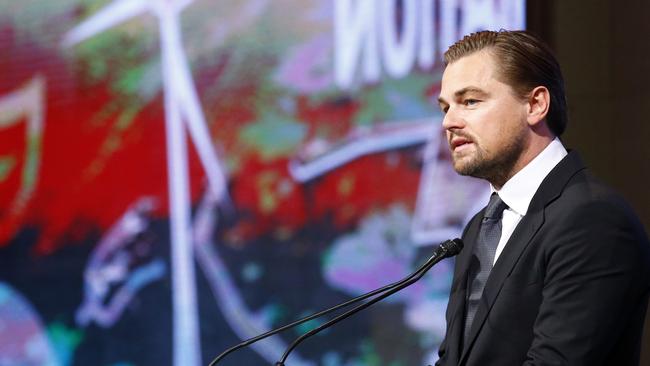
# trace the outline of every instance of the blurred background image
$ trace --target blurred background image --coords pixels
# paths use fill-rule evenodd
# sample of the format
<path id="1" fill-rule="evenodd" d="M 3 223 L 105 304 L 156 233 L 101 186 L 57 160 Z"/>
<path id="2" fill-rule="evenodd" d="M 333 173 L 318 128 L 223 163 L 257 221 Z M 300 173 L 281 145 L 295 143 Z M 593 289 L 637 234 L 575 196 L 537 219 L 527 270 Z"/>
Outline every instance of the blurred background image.
<path id="1" fill-rule="evenodd" d="M 459 176 L 452 170 L 437 104 L 444 51 L 464 34 L 483 29 L 525 29 L 528 24 L 561 51 L 559 30 L 561 5 L 521 0 L 75 0 L 0 0 L 0 365 L 166 365 L 183 366 L 204 365 L 233 344 L 404 277 L 417 268 L 439 242 L 459 236 L 469 218 L 487 202 L 490 186 L 478 180 Z M 402 366 L 432 364 L 445 329 L 444 316 L 454 260 L 440 263 L 417 284 L 301 344 L 288 360 L 289 365 Z M 326 320 L 319 318 L 228 356 L 223 365 L 273 365 L 295 338 Z M 568 141 L 581 141 L 570 123 Z M 585 153 L 596 162 L 607 152 Z"/>

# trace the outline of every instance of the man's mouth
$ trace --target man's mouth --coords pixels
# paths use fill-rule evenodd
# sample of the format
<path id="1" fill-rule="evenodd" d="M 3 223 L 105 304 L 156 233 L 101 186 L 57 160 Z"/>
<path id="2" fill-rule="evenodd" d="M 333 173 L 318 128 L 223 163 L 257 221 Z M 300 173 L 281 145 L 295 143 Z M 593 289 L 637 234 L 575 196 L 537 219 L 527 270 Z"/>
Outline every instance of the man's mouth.
<path id="1" fill-rule="evenodd" d="M 450 144 L 451 150 L 454 151 L 465 146 L 467 146 L 472 143 L 473 143 L 470 139 L 462 137 L 456 137 L 452 139 L 451 138 Z"/>

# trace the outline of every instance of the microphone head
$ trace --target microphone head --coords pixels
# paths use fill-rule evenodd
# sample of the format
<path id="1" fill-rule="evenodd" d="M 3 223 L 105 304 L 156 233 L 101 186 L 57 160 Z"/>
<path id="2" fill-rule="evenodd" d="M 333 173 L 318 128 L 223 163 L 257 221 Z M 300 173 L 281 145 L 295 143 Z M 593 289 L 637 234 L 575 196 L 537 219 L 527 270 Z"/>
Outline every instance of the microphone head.
<path id="1" fill-rule="evenodd" d="M 443 249 L 445 254 L 445 258 L 454 256 L 458 254 L 463 248 L 464 244 L 462 240 L 458 238 L 454 238 L 456 239 L 448 240 L 446 241 L 441 244 L 440 245 L 441 249 Z"/>

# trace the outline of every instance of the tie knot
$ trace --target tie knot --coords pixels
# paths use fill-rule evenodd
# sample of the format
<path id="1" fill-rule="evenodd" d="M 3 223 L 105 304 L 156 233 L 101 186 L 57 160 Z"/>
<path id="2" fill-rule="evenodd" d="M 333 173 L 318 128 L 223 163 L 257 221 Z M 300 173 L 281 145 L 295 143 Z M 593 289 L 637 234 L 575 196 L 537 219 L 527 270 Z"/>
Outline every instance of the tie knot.
<path id="1" fill-rule="evenodd" d="M 486 219 L 500 219 L 504 210 L 508 207 L 500 198 L 497 193 L 493 193 L 490 198 L 489 202 L 485 210 L 484 217 Z"/>

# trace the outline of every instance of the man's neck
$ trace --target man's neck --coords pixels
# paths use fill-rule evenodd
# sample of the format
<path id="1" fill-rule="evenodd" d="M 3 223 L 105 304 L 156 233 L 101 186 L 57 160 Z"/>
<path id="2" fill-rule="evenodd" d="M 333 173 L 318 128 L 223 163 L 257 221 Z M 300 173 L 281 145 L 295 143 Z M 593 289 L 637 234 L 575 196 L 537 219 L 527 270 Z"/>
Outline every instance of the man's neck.
<path id="1" fill-rule="evenodd" d="M 535 138 L 531 138 L 530 142 L 526 146 L 526 147 L 507 174 L 506 174 L 494 179 L 488 180 L 493 187 L 497 190 L 500 190 L 506 182 L 507 182 L 515 175 L 525 167 L 547 147 L 554 139 L 554 137 L 540 136 L 535 136 Z"/>
<path id="2" fill-rule="evenodd" d="M 546 148 L 501 187 L 492 187 L 492 191 L 497 191 L 504 202 L 513 210 L 521 216 L 525 215 L 531 200 L 541 184 L 549 173 L 568 153 L 560 141 L 557 139 L 550 143 Z"/>

